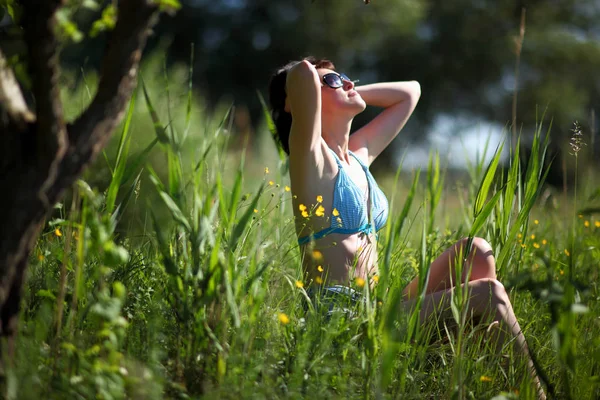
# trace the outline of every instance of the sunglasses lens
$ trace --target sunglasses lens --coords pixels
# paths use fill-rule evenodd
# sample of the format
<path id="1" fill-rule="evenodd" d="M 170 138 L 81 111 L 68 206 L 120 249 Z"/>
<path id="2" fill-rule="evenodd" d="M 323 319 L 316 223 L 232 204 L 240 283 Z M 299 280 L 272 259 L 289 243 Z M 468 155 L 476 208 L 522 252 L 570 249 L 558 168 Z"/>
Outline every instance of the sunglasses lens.
<path id="1" fill-rule="evenodd" d="M 343 86 L 343 84 L 342 80 L 339 75 L 331 73 L 323 76 L 323 79 L 326 84 L 332 88 L 338 88 Z"/>

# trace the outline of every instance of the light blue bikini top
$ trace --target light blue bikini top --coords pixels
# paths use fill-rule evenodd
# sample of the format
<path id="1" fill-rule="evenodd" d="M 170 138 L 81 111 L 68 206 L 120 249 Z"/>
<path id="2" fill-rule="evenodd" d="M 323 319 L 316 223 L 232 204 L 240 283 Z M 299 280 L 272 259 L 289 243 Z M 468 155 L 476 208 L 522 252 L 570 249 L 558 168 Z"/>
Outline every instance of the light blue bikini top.
<path id="1" fill-rule="evenodd" d="M 333 191 L 333 204 L 330 227 L 324 229 L 311 235 L 305 236 L 298 239 L 299 246 L 319 239 L 332 233 L 351 234 L 360 232 L 369 234 L 382 228 L 387 221 L 389 206 L 386 196 L 381 190 L 366 165 L 353 153 L 349 151 L 350 155 L 354 157 L 362 167 L 367 178 L 369 195 L 371 202 L 371 211 L 369 216 L 366 196 L 345 170 L 342 163 L 334 151 L 330 149 L 334 156 L 339 169 Z M 339 215 L 334 215 L 333 210 L 337 210 Z"/>

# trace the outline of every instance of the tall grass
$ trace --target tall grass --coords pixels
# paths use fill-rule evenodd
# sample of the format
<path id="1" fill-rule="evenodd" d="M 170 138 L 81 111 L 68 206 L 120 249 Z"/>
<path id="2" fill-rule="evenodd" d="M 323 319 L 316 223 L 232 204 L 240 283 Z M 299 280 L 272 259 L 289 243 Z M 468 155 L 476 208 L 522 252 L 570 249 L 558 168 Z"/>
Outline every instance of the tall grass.
<path id="1" fill-rule="evenodd" d="M 250 155 L 228 152 L 233 115 L 231 108 L 207 117 L 206 123 L 196 124 L 190 83 L 178 109 L 155 105 L 178 89 L 172 83 L 163 97 L 150 81 L 144 81 L 132 101 L 114 149 L 115 156 L 107 155 L 110 180 L 100 191 L 80 180 L 66 203 L 61 205 L 34 249 L 23 308 L 17 358 L 9 374 L 7 398 L 200 398 L 304 398 L 536 398 L 525 366 L 506 345 L 499 355 L 481 327 L 473 324 L 465 310 L 470 299 L 467 290 L 457 290 L 452 297 L 452 320 L 444 324 L 423 324 L 418 320 L 431 261 L 448 245 L 463 237 L 484 236 L 495 246 L 500 279 L 510 288 L 511 300 L 536 361 L 536 366 L 556 398 L 599 398 L 600 346 L 598 274 L 600 221 L 587 213 L 571 225 L 577 241 L 570 246 L 567 224 L 559 212 L 535 206 L 545 177 L 544 161 L 548 134 L 541 121 L 534 133 L 533 154 L 527 165 L 521 164 L 517 146 L 507 169 L 500 169 L 500 146 L 490 162 L 473 164 L 462 207 L 446 211 L 464 217 L 462 224 L 449 230 L 437 222 L 443 185 L 450 185 L 436 155 L 432 155 L 427 172 L 413 171 L 405 183 L 400 167 L 388 191 L 393 215 L 379 237 L 380 276 L 373 292 L 364 284 L 365 300 L 349 313 L 335 312 L 329 317 L 308 299 L 301 272 L 284 157 L 250 165 Z M 132 152 L 139 110 L 143 105 L 146 136 L 150 125 L 154 137 Z M 402 302 L 402 289 L 415 274 L 419 274 L 419 295 L 412 309 Z M 124 209 L 135 209 L 143 222 L 135 230 Z M 456 280 L 462 275 L 462 263 L 458 263 Z"/>

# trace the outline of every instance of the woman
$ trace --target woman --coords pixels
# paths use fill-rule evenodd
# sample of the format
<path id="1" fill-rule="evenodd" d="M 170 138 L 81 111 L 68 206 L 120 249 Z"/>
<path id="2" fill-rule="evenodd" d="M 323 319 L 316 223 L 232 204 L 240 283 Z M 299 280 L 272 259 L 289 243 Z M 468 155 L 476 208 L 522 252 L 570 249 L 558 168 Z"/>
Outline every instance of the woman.
<path id="1" fill-rule="evenodd" d="M 416 81 L 379 83 L 357 86 L 347 76 L 336 72 L 331 61 L 306 58 L 299 62 L 293 62 L 278 70 L 272 78 L 270 85 L 270 101 L 280 143 L 289 156 L 289 166 L 297 233 L 301 250 L 306 281 L 326 292 L 357 295 L 349 287 L 352 281 L 370 282 L 377 273 L 377 242 L 376 231 L 385 224 L 388 214 L 388 202 L 367 168 L 390 143 L 403 127 L 415 108 L 420 96 L 420 85 Z M 526 356 L 541 398 L 545 398 L 529 357 L 526 343 L 503 285 L 496 279 L 495 262 L 491 245 L 481 238 L 475 238 L 464 269 L 471 272 L 463 276 L 461 284 L 468 288 L 471 295 L 467 311 L 477 317 L 491 317 L 495 325 L 499 325 L 499 344 L 504 342 L 503 336 L 506 331 L 514 337 L 518 350 Z M 458 254 L 466 254 L 466 238 L 449 248 L 432 263 L 421 317 L 424 321 L 436 311 L 436 318 L 449 318 L 450 293 L 453 289 L 454 264 Z M 350 136 L 351 123 L 354 117 L 365 109 L 368 104 L 385 109 L 370 122 Z M 418 289 L 418 277 L 404 288 L 404 296 L 407 301 L 414 299 Z"/>

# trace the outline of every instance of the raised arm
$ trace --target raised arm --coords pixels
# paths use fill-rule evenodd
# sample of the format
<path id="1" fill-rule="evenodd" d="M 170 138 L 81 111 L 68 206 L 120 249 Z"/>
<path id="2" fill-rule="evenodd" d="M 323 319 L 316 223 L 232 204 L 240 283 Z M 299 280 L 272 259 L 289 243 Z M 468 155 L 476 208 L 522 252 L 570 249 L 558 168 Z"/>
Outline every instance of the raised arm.
<path id="1" fill-rule="evenodd" d="M 415 108 L 421 93 L 420 84 L 416 81 L 408 81 L 406 82 L 392 82 L 378 83 L 361 86 L 355 88 L 368 105 L 385 108 L 382 112 L 374 119 L 351 136 L 349 146 L 351 150 L 358 154 L 370 165 L 374 161 L 396 136 L 406 123 Z"/>
<path id="2" fill-rule="evenodd" d="M 315 67 L 310 62 L 303 60 L 293 67 L 288 74 L 286 82 L 286 111 L 291 112 L 292 116 L 292 122 L 289 140 L 292 151 L 297 153 L 299 151 L 303 153 L 316 149 L 321 143 L 321 94 L 320 89 L 319 76 Z"/>

